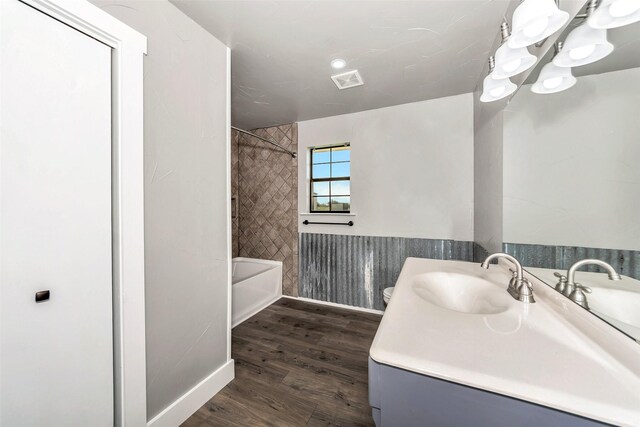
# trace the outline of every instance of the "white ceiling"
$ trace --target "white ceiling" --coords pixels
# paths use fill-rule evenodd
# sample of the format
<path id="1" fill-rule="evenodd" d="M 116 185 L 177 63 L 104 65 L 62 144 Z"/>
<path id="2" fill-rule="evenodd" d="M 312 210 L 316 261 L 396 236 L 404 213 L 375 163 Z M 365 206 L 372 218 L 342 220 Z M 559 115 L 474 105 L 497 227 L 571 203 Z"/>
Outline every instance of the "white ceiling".
<path id="1" fill-rule="evenodd" d="M 232 121 L 235 126 L 251 129 L 472 92 L 479 81 L 505 12 L 511 0 L 335 1 L 314 0 L 276 1 L 256 1 L 171 0 L 177 7 L 232 49 Z M 330 60 L 343 57 L 349 65 L 343 70 L 358 69 L 364 81 L 364 86 L 338 91 L 329 76 L 336 73 L 330 66 Z"/>

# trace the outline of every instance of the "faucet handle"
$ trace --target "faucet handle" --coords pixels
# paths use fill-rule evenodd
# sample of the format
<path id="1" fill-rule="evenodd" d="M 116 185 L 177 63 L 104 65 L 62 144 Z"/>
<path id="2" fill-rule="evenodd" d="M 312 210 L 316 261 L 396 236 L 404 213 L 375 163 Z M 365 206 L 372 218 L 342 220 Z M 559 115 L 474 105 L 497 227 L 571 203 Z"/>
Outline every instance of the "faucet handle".
<path id="1" fill-rule="evenodd" d="M 579 290 L 578 289 L 586 293 L 590 294 L 592 293 L 592 289 L 589 287 L 585 286 L 581 284 L 575 284 L 575 290 Z"/>
<path id="2" fill-rule="evenodd" d="M 530 282 L 525 278 L 519 281 L 517 292 L 517 299 L 520 301 L 530 303 L 534 303 L 535 301 L 533 294 L 533 288 Z"/>
<path id="3" fill-rule="evenodd" d="M 579 305 L 588 310 L 589 310 L 589 305 L 585 293 L 590 293 L 593 291 L 589 287 L 579 284 L 575 284 L 574 290 L 569 296 L 570 299 L 575 302 Z"/>
<path id="4" fill-rule="evenodd" d="M 518 277 L 517 271 L 511 268 L 509 268 L 509 270 L 512 274 L 512 278 L 510 279 L 509 284 L 507 290 L 510 294 L 516 298 L 518 281 L 517 279 Z"/>
<path id="5" fill-rule="evenodd" d="M 567 277 L 558 272 L 553 272 L 554 276 L 560 279 L 560 281 L 565 282 L 567 281 Z"/>
<path id="6" fill-rule="evenodd" d="M 554 276 L 558 278 L 560 280 L 556 283 L 555 287 L 556 291 L 560 292 L 564 292 L 566 285 L 567 281 L 567 277 L 558 272 L 554 272 Z"/>

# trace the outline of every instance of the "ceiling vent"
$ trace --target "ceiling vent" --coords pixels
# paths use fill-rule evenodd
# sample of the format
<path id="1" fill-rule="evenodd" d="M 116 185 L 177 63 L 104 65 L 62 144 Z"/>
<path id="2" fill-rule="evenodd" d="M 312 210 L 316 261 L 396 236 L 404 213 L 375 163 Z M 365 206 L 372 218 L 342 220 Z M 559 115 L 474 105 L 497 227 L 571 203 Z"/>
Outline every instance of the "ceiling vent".
<path id="1" fill-rule="evenodd" d="M 331 76 L 331 78 L 339 89 L 341 90 L 350 88 L 360 86 L 364 84 L 362 78 L 357 70 L 355 70 Z"/>

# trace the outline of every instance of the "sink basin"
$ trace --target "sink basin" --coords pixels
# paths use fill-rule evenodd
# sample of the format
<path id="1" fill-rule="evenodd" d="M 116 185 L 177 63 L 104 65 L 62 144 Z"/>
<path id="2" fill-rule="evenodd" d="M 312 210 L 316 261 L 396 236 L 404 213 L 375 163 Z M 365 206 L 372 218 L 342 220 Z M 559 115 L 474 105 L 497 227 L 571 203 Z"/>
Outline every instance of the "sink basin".
<path id="1" fill-rule="evenodd" d="M 631 325 L 640 328 L 640 310 L 637 309 L 640 307 L 640 295 L 636 292 L 631 292 L 622 290 L 598 288 L 593 287 L 592 294 L 588 296 L 589 303 L 592 309 Z"/>
<path id="2" fill-rule="evenodd" d="M 449 310 L 461 313 L 485 315 L 502 313 L 506 311 L 513 300 L 508 294 L 506 288 L 501 288 L 490 282 L 479 277 L 464 274 L 440 272 L 434 272 L 420 275 L 416 277 L 412 288 L 415 294 L 423 300 L 433 305 Z"/>
<path id="3" fill-rule="evenodd" d="M 579 271 L 576 277 L 577 282 L 590 288 L 592 293 L 586 295 L 590 311 L 603 320 L 640 342 L 640 311 L 636 308 L 640 307 L 640 281 L 627 276 L 622 276 L 622 281 L 611 281 L 606 274 L 593 272 Z M 553 288 L 558 280 L 553 274 L 559 270 L 540 268 L 526 268 L 530 272 Z"/>
<path id="4" fill-rule="evenodd" d="M 640 348 L 635 342 L 606 326 L 603 322 L 534 277 L 530 277 L 537 303 L 527 304 L 515 300 L 506 292 L 507 283 L 512 276 L 504 262 L 485 270 L 478 263 L 408 258 L 397 280 L 392 298 L 384 314 L 370 350 L 370 358 L 376 363 L 513 398 L 613 425 L 640 427 Z M 597 294 L 594 288 L 594 294 L 588 295 L 590 305 Z M 587 419 L 574 425 L 590 424 Z M 452 400 L 460 399 L 458 394 Z"/>
<path id="5" fill-rule="evenodd" d="M 592 287 L 592 294 L 588 296 L 588 300 L 591 310 L 615 326 L 633 336 L 636 340 L 640 340 L 640 310 L 637 309 L 640 307 L 640 293 L 627 291 L 618 289 L 612 289 Z"/>

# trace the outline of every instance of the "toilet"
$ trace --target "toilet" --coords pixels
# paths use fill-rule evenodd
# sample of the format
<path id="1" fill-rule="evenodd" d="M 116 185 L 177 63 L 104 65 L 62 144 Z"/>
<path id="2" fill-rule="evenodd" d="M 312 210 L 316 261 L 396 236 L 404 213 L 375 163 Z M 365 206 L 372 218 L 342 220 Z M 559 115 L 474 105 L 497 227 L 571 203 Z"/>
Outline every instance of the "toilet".
<path id="1" fill-rule="evenodd" d="M 389 303 L 391 297 L 394 289 L 394 287 L 388 287 L 383 290 L 383 298 L 385 305 Z"/>

